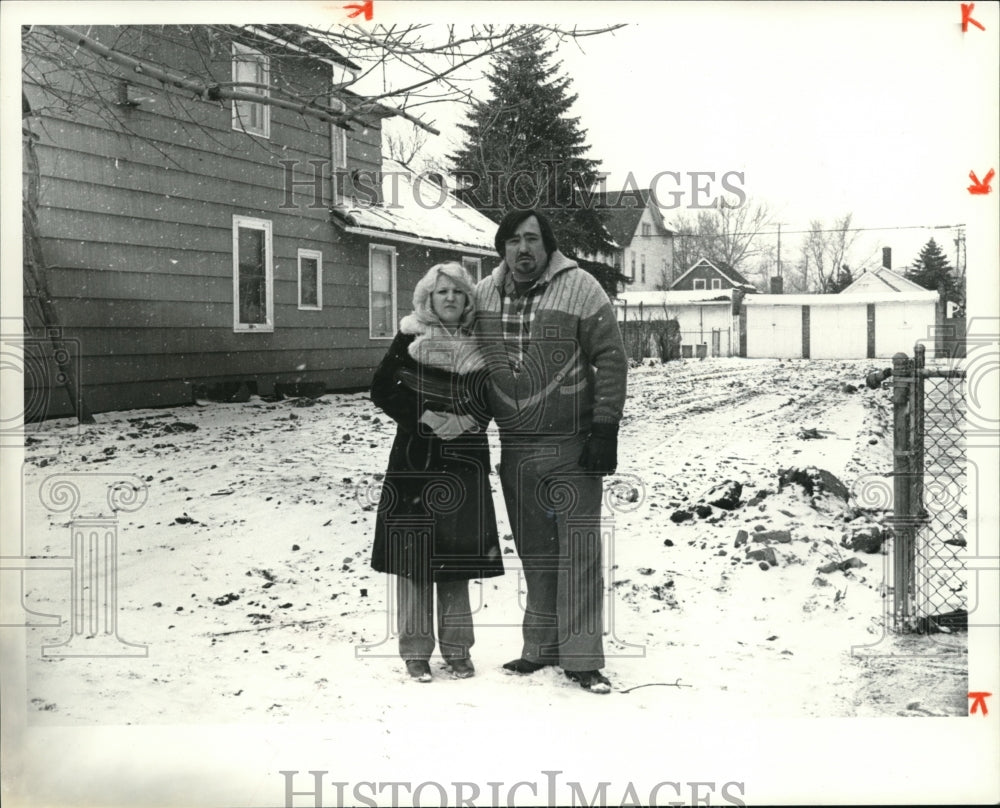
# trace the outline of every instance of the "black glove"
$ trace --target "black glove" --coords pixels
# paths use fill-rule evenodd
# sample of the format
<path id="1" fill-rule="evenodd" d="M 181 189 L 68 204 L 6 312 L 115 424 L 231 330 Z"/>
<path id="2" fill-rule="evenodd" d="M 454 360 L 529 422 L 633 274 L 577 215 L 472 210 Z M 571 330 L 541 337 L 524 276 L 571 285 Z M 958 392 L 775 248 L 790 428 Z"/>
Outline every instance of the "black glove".
<path id="1" fill-rule="evenodd" d="M 617 466 L 617 439 L 619 424 L 612 422 L 593 422 L 591 429 L 578 464 L 590 472 L 605 475 L 615 473 Z"/>

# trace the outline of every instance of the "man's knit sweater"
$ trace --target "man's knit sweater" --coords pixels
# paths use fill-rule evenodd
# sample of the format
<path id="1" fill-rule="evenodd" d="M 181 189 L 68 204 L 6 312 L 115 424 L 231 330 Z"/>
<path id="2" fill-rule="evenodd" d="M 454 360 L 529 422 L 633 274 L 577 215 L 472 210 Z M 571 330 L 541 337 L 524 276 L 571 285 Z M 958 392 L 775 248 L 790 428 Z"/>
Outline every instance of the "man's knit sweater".
<path id="1" fill-rule="evenodd" d="M 503 435 L 570 435 L 588 431 L 592 422 L 618 423 L 622 415 L 626 391 L 627 365 L 623 343 L 612 306 L 598 281 L 557 250 L 551 255 L 546 269 L 524 296 L 517 296 L 509 268 L 503 262 L 476 286 L 477 321 L 476 330 L 491 376 L 491 403 L 495 419 Z"/>

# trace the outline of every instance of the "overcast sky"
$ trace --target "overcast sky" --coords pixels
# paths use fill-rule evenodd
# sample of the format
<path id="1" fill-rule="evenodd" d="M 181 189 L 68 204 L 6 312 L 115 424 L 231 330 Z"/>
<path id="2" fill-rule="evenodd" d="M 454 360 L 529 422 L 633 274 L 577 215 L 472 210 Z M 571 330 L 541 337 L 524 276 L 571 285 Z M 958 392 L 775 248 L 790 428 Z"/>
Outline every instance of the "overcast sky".
<path id="1" fill-rule="evenodd" d="M 629 22 L 627 29 L 561 46 L 558 54 L 579 98 L 574 111 L 587 131 L 592 157 L 600 159 L 611 189 L 621 187 L 630 172 L 640 187 L 648 187 L 662 171 L 680 172 L 685 195 L 676 211 L 666 211 L 667 220 L 692 203 L 689 172 L 715 172 L 717 180 L 731 170 L 743 173 L 742 187 L 749 197 L 768 202 L 783 230 L 783 262 L 795 258 L 811 218 L 827 221 L 851 212 L 856 226 L 871 228 L 909 228 L 966 223 L 969 255 L 995 233 L 996 195 L 973 197 L 967 192 L 969 170 L 981 177 L 996 164 L 998 151 L 997 6 L 977 7 L 973 14 L 988 30 L 962 33 L 959 3 L 642 3 L 604 3 L 553 3 L 546 6 L 561 22 L 588 25 Z M 882 245 L 893 247 L 893 266 L 908 264 L 932 235 L 955 263 L 954 229 L 873 230 L 858 237 L 853 262 L 880 261 Z M 460 134 L 453 129 L 462 112 L 438 107 L 427 112 L 443 131 L 426 149 L 444 153 Z M 454 19 L 476 19 L 475 11 L 449 3 Z M 677 184 L 664 175 L 657 186 L 668 201 Z"/>

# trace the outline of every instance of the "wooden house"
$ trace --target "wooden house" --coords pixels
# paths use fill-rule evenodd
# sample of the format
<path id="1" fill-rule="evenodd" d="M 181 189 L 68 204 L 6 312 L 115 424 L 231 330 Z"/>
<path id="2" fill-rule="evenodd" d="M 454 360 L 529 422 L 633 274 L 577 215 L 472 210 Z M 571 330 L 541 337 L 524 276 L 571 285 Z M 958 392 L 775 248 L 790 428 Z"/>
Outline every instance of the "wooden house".
<path id="1" fill-rule="evenodd" d="M 26 36 L 25 54 L 26 188 L 37 188 L 37 239 L 43 261 L 38 285 L 25 287 L 25 328 L 31 335 L 56 330 L 74 349 L 83 398 L 91 411 L 184 404 L 203 394 L 269 394 L 366 387 L 409 304 L 414 283 L 432 264 L 445 260 L 463 261 L 476 276 L 492 251 L 495 224 L 450 197 L 417 201 L 435 189 L 395 164 L 383 173 L 380 120 L 393 113 L 342 88 L 358 66 L 297 26 L 195 26 L 91 26 L 75 29 L 35 27 Z M 70 399 L 47 377 L 26 374 L 26 397 L 38 397 L 34 386 L 49 386 L 44 416 L 70 414 Z M 335 115 L 303 109 L 302 98 L 319 99 L 317 106 Z"/>
<path id="2" fill-rule="evenodd" d="M 673 291 L 705 291 L 735 289 L 741 289 L 745 292 L 751 293 L 756 291 L 755 287 L 741 274 L 727 264 L 713 262 L 706 258 L 702 258 L 670 284 L 669 289 Z"/>
<path id="3" fill-rule="evenodd" d="M 839 294 L 859 294 L 871 292 L 926 292 L 925 288 L 894 271 L 885 267 L 867 269 L 850 284 L 841 290 Z"/>
<path id="4" fill-rule="evenodd" d="M 662 213 L 656 204 L 654 196 L 648 189 L 630 191 L 626 190 L 595 194 L 590 204 L 604 210 L 608 230 L 617 248 L 610 253 L 583 256 L 609 265 L 619 270 L 630 282 L 627 288 L 632 291 L 644 291 L 666 288 L 673 271 L 673 232 L 665 226 Z"/>

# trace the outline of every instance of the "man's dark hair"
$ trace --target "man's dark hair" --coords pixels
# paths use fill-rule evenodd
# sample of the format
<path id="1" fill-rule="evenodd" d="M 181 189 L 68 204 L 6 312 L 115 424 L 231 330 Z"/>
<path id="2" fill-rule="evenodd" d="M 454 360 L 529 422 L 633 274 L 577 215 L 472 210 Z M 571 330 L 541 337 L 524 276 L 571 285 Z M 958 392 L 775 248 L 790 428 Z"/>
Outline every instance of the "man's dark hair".
<path id="1" fill-rule="evenodd" d="M 499 224 L 494 243 L 500 259 L 505 257 L 505 242 L 526 219 L 535 216 L 538 222 L 540 233 L 546 252 L 549 256 L 558 249 L 557 241 L 548 219 L 541 213 L 533 209 L 516 209 L 507 213 Z"/>

